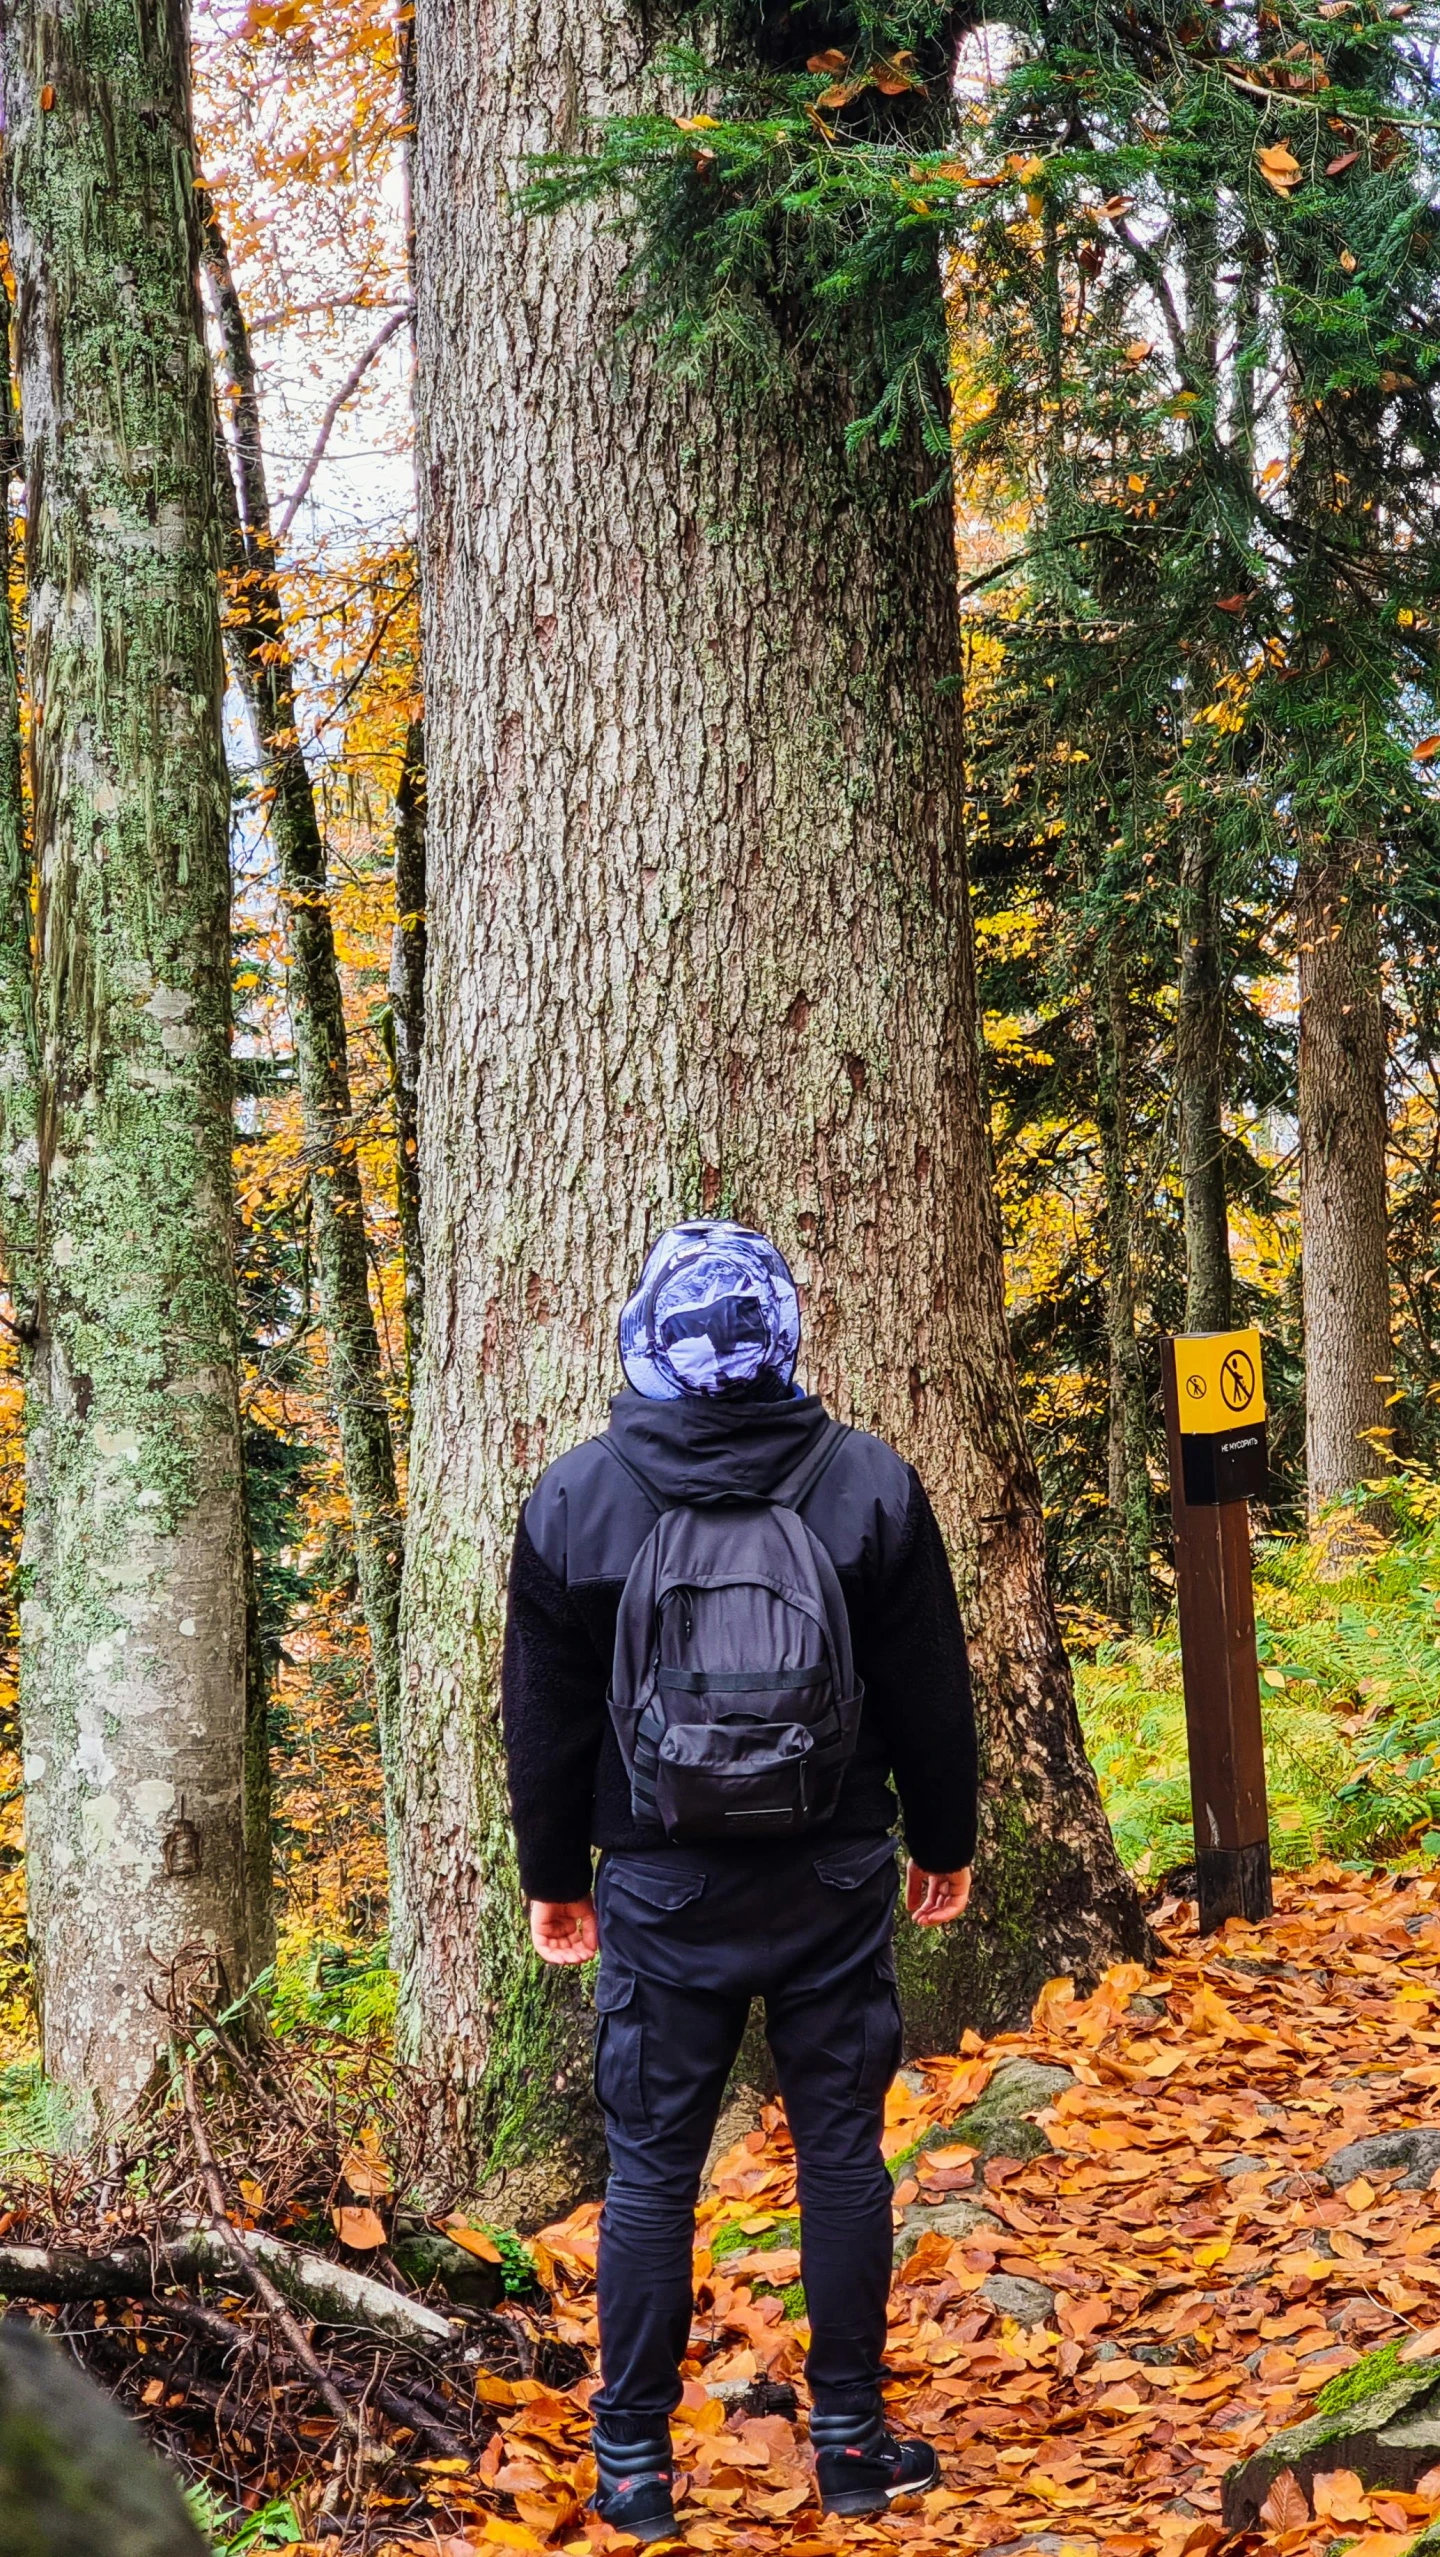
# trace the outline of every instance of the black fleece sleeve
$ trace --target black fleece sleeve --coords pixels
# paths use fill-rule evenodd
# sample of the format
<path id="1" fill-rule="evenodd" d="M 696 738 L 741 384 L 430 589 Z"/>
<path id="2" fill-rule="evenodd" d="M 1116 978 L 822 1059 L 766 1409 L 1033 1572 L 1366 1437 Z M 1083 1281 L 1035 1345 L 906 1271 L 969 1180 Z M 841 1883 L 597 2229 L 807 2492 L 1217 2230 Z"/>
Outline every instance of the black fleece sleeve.
<path id="1" fill-rule="evenodd" d="M 937 1521 L 918 1476 L 909 1468 L 912 1489 L 905 1525 L 893 1563 L 880 1579 L 867 1609 L 861 1673 L 889 1753 L 902 1808 L 906 1845 L 916 1864 L 928 1872 L 953 1872 L 973 1860 L 977 1823 L 977 1750 L 968 1657 L 952 1576 Z"/>
<path id="2" fill-rule="evenodd" d="M 592 1886 L 590 1831 L 596 1766 L 605 1727 L 606 1670 L 562 1580 L 549 1569 L 530 1539 L 522 1511 L 512 1555 L 502 1673 L 502 1722 L 521 1883 L 527 1898 L 567 1902 L 585 1897 Z"/>

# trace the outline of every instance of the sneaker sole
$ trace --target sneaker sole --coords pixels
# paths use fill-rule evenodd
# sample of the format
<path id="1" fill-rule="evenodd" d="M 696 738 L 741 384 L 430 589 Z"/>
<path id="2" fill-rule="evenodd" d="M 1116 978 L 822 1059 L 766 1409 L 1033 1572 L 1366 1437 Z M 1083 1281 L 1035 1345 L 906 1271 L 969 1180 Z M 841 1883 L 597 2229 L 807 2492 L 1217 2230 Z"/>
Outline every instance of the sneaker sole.
<path id="1" fill-rule="evenodd" d="M 644 2521 L 634 2520 L 608 2523 L 608 2526 L 644 2544 L 655 2542 L 678 2540 L 681 2536 L 682 2524 L 673 2514 L 667 2521 L 653 2517 Z M 593 2503 L 587 2509 L 596 2512 L 598 2519 L 606 2520 Z"/>
<path id="2" fill-rule="evenodd" d="M 931 2477 L 890 2489 L 874 2490 L 857 2490 L 852 2494 L 821 2495 L 822 2512 L 855 2519 L 869 2513 L 884 2511 L 896 2502 L 931 2491 L 940 2482 L 938 2468 Z"/>

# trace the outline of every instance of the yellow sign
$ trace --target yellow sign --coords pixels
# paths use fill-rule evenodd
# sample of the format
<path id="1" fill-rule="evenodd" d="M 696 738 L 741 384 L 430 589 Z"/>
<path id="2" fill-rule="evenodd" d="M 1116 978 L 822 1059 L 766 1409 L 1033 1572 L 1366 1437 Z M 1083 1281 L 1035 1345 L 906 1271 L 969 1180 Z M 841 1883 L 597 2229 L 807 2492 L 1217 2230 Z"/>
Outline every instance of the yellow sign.
<path id="1" fill-rule="evenodd" d="M 1219 1434 L 1266 1418 L 1259 1331 L 1249 1330 L 1176 1337 L 1174 1346 L 1181 1434 Z"/>

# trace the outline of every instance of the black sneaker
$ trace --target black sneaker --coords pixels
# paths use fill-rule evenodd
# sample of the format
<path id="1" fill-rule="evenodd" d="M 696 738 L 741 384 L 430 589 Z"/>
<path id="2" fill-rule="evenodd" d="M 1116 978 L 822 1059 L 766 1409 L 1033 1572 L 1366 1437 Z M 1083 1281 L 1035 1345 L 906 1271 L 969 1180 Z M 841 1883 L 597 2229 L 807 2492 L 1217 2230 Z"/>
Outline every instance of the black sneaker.
<path id="1" fill-rule="evenodd" d="M 886 2429 L 882 2415 L 828 2415 L 812 2412 L 809 2431 L 816 2456 L 817 2479 L 823 2511 L 849 2517 L 882 2511 L 902 2497 L 924 2493 L 939 2482 L 938 2460 L 930 2445 L 914 2439 L 898 2439 Z"/>
<path id="2" fill-rule="evenodd" d="M 597 2420 L 591 2433 L 598 2474 L 592 2509 L 610 2526 L 646 2542 L 674 2537 L 678 2532 L 673 2500 L 674 2470 L 668 2428 L 632 2441 L 621 2441 L 605 2434 Z"/>

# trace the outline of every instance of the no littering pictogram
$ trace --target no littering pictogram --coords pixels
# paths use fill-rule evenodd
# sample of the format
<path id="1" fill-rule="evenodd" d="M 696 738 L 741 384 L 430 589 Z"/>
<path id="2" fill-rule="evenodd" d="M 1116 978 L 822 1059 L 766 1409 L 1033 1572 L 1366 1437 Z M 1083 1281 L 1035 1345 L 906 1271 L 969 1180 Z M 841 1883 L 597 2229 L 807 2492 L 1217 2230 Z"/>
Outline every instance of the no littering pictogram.
<path id="1" fill-rule="evenodd" d="M 1228 1354 L 1221 1367 L 1220 1384 L 1222 1397 L 1229 1409 L 1237 1413 L 1246 1410 L 1254 1396 L 1256 1379 L 1254 1362 L 1246 1351 L 1236 1348 Z"/>

